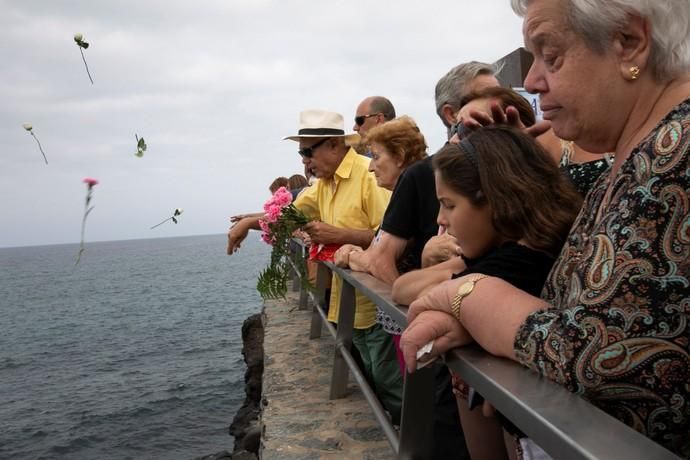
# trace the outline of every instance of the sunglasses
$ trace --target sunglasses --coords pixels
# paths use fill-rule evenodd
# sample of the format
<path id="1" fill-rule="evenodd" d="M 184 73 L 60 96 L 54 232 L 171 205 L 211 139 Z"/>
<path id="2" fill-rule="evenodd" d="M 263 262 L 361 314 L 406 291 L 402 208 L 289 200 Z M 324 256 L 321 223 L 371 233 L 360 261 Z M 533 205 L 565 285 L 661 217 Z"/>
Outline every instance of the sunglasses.
<path id="1" fill-rule="evenodd" d="M 316 149 L 321 145 L 328 140 L 329 140 L 329 138 L 325 138 L 310 147 L 306 147 L 298 150 L 298 152 L 302 157 L 311 158 L 313 157 L 313 154 Z"/>
<path id="2" fill-rule="evenodd" d="M 354 117 L 354 120 L 357 125 L 358 126 L 362 126 L 367 118 L 368 118 L 379 115 L 381 113 L 373 113 L 371 114 L 363 115 Z"/>

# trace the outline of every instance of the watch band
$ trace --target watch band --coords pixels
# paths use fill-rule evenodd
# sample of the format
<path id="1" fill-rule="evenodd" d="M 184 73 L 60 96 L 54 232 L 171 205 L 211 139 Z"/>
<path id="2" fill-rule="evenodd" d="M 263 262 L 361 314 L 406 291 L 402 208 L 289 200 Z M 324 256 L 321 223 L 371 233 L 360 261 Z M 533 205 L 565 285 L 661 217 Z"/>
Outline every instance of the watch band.
<path id="1" fill-rule="evenodd" d="M 467 297 L 473 290 L 477 282 L 484 278 L 488 278 L 489 275 L 482 274 L 478 274 L 478 275 L 467 281 L 459 286 L 457 293 L 453 300 L 451 304 L 451 309 L 453 314 L 458 321 L 462 321 L 460 316 L 462 303 L 465 297 Z"/>

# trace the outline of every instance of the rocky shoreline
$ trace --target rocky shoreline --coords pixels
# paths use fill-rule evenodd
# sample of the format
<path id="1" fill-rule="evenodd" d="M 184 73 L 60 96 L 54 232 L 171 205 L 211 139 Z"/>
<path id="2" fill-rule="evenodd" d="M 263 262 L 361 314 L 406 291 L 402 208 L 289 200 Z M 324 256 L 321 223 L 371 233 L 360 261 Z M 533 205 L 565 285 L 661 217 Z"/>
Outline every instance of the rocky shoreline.
<path id="1" fill-rule="evenodd" d="M 263 347 L 264 337 L 263 314 L 253 314 L 245 320 L 242 327 L 242 335 L 243 345 L 242 352 L 247 369 L 245 373 L 245 401 L 236 414 L 229 428 L 229 434 L 234 436 L 235 440 L 233 452 L 224 451 L 198 458 L 197 460 L 257 460 L 262 431 L 259 420 L 262 402 L 262 383 L 264 367 L 264 351 Z"/>

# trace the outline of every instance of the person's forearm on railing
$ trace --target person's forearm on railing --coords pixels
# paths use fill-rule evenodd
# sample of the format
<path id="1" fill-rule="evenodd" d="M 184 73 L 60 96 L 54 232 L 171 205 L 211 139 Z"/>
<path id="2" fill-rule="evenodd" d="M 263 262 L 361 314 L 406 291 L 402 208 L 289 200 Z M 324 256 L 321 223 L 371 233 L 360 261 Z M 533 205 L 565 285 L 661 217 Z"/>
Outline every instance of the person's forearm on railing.
<path id="1" fill-rule="evenodd" d="M 462 271 L 465 267 L 464 263 L 460 257 L 455 257 L 445 262 L 427 268 L 406 273 L 398 278 L 393 285 L 392 292 L 392 298 L 394 302 L 404 305 L 408 305 L 415 300 L 426 291 L 443 282 L 450 279 L 454 273 Z"/>
<path id="2" fill-rule="evenodd" d="M 519 361 L 514 349 L 515 339 L 527 316 L 536 311 L 548 307 L 547 303 L 514 287 L 501 279 L 493 277 L 481 279 L 474 285 L 474 289 L 462 299 L 459 310 L 453 311 L 452 305 L 460 287 L 478 275 L 472 274 L 460 278 L 446 281 L 430 289 L 410 304 L 407 317 L 408 326 L 401 339 L 401 343 L 407 366 L 410 371 L 415 369 L 417 351 L 429 342 L 434 341 L 431 356 L 437 356 L 453 348 L 476 342 L 489 353 L 514 360 Z"/>
<path id="3" fill-rule="evenodd" d="M 476 284 L 472 293 L 463 300 L 460 312 L 461 323 L 479 345 L 490 353 L 517 361 L 514 346 L 518 331 L 529 315 L 535 311 L 550 307 L 547 303 L 538 297 L 533 296 L 498 278 L 493 277 L 482 280 Z M 464 277 L 457 280 L 454 293 L 463 281 Z M 450 285 L 451 290 L 455 287 Z"/>
<path id="4" fill-rule="evenodd" d="M 336 256 L 336 262 L 340 261 L 339 266 L 349 267 L 353 271 L 366 272 L 390 285 L 400 276 L 398 271 L 396 262 L 403 254 L 408 241 L 392 235 L 381 230 L 368 249 L 363 251 L 359 248 L 351 245 L 346 245 L 341 248 Z"/>

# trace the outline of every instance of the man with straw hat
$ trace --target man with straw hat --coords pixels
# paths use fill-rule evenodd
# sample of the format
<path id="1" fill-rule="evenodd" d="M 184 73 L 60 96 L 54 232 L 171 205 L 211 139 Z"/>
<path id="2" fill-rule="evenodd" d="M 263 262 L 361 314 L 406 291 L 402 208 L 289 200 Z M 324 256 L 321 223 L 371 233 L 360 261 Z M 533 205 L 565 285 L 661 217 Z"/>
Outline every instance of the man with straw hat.
<path id="1" fill-rule="evenodd" d="M 390 192 L 377 186 L 375 177 L 368 170 L 370 160 L 358 154 L 350 145 L 359 141 L 359 135 L 355 133 L 345 134 L 342 114 L 323 110 L 306 110 L 300 113 L 300 120 L 297 134 L 283 138 L 299 143 L 299 153 L 307 170 L 319 179 L 315 185 L 304 190 L 293 204 L 313 220 L 302 229 L 310 235 L 312 245 L 332 245 L 353 244 L 363 247 L 368 247 L 382 219 L 390 198 Z M 364 296 L 357 292 L 353 342 L 362 358 L 365 374 L 374 384 L 375 390 L 385 407 L 391 414 L 394 423 L 399 423 L 402 387 L 402 381 L 398 367 L 395 349 L 391 339 L 375 322 L 375 305 Z M 250 222 L 239 221 L 229 234 L 228 255 L 236 251 L 249 228 L 259 229 L 258 218 Z M 328 320 L 337 323 L 342 280 L 334 275 L 332 285 Z"/>

